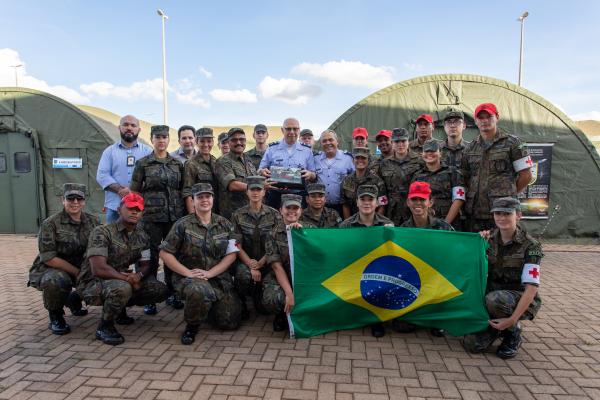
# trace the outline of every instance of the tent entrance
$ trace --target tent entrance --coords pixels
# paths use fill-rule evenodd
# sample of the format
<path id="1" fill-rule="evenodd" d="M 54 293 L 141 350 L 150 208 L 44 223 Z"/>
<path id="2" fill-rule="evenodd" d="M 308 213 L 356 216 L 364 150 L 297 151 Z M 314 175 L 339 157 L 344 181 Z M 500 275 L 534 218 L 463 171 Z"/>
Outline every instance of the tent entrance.
<path id="1" fill-rule="evenodd" d="M 36 233 L 39 225 L 38 184 L 37 174 L 38 170 L 37 159 L 32 136 L 28 133 L 0 131 L 0 233 Z"/>

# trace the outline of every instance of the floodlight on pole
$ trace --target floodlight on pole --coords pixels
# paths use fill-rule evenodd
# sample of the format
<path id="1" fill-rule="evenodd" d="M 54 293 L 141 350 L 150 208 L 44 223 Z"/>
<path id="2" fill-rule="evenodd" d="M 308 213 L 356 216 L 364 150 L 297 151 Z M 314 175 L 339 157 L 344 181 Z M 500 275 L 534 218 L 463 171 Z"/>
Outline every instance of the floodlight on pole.
<path id="1" fill-rule="evenodd" d="M 24 66 L 22 65 L 24 64 L 18 64 L 16 65 L 11 65 L 10 67 L 14 68 L 15 86 L 15 87 L 19 87 L 18 78 L 18 73 L 17 69 Z"/>
<path id="2" fill-rule="evenodd" d="M 166 52 L 165 29 L 165 22 L 168 17 L 163 10 L 159 9 L 158 8 L 157 13 L 161 18 L 162 22 L 162 51 L 163 73 L 163 103 L 164 125 L 168 125 L 168 116 L 167 93 L 167 89 L 166 66 Z"/>
<path id="3" fill-rule="evenodd" d="M 516 20 L 521 23 L 520 32 L 520 47 L 519 68 L 518 81 L 518 85 L 521 86 L 522 82 L 523 63 L 524 53 L 524 24 L 525 18 L 529 15 L 528 11 L 526 11 Z"/>

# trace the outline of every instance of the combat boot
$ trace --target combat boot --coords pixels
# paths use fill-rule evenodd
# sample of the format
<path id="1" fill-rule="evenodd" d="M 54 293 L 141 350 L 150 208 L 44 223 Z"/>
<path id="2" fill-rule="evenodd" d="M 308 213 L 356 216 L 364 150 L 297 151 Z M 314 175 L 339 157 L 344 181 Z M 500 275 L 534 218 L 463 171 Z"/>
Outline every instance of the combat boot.
<path id="1" fill-rule="evenodd" d="M 285 313 L 277 313 L 273 321 L 273 331 L 276 332 L 280 332 L 288 329 L 288 323 L 287 318 Z"/>
<path id="2" fill-rule="evenodd" d="M 370 326 L 371 330 L 371 333 L 373 337 L 378 338 L 385 336 L 385 329 L 382 323 L 375 323 Z"/>
<path id="3" fill-rule="evenodd" d="M 181 343 L 185 345 L 190 345 L 194 343 L 196 334 L 198 333 L 199 327 L 198 325 L 193 325 L 187 324 L 185 329 L 181 337 Z"/>
<path id="4" fill-rule="evenodd" d="M 70 326 L 66 322 L 63 316 L 65 311 L 59 310 L 57 311 L 49 311 L 49 322 L 48 327 L 52 333 L 58 335 L 62 335 L 66 334 L 70 332 Z"/>
<path id="5" fill-rule="evenodd" d="M 169 297 L 168 297 L 165 303 L 170 306 L 174 309 L 178 310 L 184 308 L 184 302 L 180 300 L 178 295 L 176 294 L 178 293 L 174 293 Z"/>
<path id="6" fill-rule="evenodd" d="M 82 300 L 78 293 L 74 291 L 69 293 L 66 306 L 70 309 L 71 314 L 75 316 L 84 316 L 88 314 L 88 310 L 82 307 Z"/>
<path id="7" fill-rule="evenodd" d="M 127 307 L 124 307 L 119 315 L 115 320 L 116 323 L 120 325 L 130 325 L 134 323 L 134 318 L 127 315 L 126 308 Z"/>
<path id="8" fill-rule="evenodd" d="M 240 295 L 241 307 L 241 320 L 248 320 L 250 316 L 246 300 L 246 297 L 242 295 Z"/>
<path id="9" fill-rule="evenodd" d="M 521 333 L 522 329 L 521 330 L 520 324 L 517 324 L 512 331 L 505 330 L 503 333 L 503 339 L 500 345 L 497 349 L 496 353 L 499 358 L 505 359 L 514 358 L 517 354 L 520 347 L 522 343 Z"/>
<path id="10" fill-rule="evenodd" d="M 403 333 L 411 333 L 415 331 L 416 329 L 416 325 L 403 321 L 397 319 L 393 319 L 395 320 L 392 320 L 392 328 L 398 332 Z"/>
<path id="11" fill-rule="evenodd" d="M 111 345 L 118 345 L 124 343 L 124 338 L 116 329 L 113 321 L 101 320 L 95 334 L 96 338 L 106 344 Z"/>
<path id="12" fill-rule="evenodd" d="M 156 304 L 148 304 L 144 306 L 144 313 L 147 315 L 156 315 L 157 313 L 157 309 Z"/>

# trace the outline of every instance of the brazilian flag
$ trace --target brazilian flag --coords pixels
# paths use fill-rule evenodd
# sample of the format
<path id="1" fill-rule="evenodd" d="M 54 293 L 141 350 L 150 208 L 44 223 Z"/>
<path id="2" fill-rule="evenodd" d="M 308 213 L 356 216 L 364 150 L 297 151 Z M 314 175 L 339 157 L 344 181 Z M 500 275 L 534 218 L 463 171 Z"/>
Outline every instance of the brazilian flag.
<path id="1" fill-rule="evenodd" d="M 424 229 L 387 227 L 370 227 L 347 229 L 332 228 L 314 229 L 291 229 L 288 233 L 295 304 L 290 317 L 290 337 L 308 337 L 339 329 L 350 329 L 397 318 L 420 326 L 444 329 L 451 335 L 459 336 L 484 330 L 488 325 L 488 315 L 484 305 L 487 272 L 486 243 L 478 234 Z"/>

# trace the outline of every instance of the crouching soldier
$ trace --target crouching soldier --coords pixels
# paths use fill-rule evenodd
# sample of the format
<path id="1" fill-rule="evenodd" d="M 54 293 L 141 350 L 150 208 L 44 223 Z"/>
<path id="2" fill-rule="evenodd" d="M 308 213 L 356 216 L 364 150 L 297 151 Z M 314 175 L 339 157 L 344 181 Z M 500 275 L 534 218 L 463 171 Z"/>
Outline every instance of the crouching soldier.
<path id="1" fill-rule="evenodd" d="M 49 328 L 53 334 L 62 335 L 70 332 L 70 326 L 65 322 L 63 307 L 68 306 L 74 316 L 82 316 L 87 314 L 87 310 L 82 308 L 81 299 L 76 291 L 72 291 L 83 260 L 90 233 L 101 222 L 94 215 L 83 212 L 87 189 L 85 185 L 74 183 L 65 183 L 63 187 L 63 210 L 42 222 L 38 238 L 39 254 L 36 258 L 29 272 L 29 280 L 28 285 L 42 291 L 44 305 L 49 314 Z"/>
<path id="2" fill-rule="evenodd" d="M 118 211 L 119 219 L 113 223 L 97 227 L 91 233 L 84 263 L 78 278 L 78 289 L 88 305 L 102 306 L 102 317 L 96 332 L 96 338 L 106 344 L 117 345 L 124 342 L 124 338 L 116 329 L 114 324 L 129 325 L 135 321 L 126 314 L 126 306 L 138 305 L 143 306 L 164 301 L 167 296 L 167 287 L 151 274 L 150 259 L 150 243 L 147 235 L 138 223 L 141 219 L 144 208 L 144 200 L 139 194 L 132 192 L 122 198 Z M 137 272 L 130 271 L 130 265 L 138 263 Z"/>
<path id="3" fill-rule="evenodd" d="M 234 290 L 232 275 L 226 271 L 236 261 L 238 250 L 232 223 L 211 211 L 214 199 L 214 191 L 212 185 L 205 183 L 197 183 L 190 188 L 195 212 L 180 219 L 176 222 L 161 245 L 160 257 L 174 273 L 173 282 L 174 287 L 184 302 L 184 317 L 186 327 L 181 337 L 182 344 L 189 345 L 193 343 L 201 323 L 210 317 L 219 329 L 234 329 L 239 326 L 241 319 L 241 302 Z"/>
<path id="4" fill-rule="evenodd" d="M 486 331 L 464 337 L 463 346 L 470 352 L 485 352 L 498 337 L 502 337 L 502 341 L 496 352 L 497 356 L 505 359 L 515 357 L 522 342 L 520 320 L 533 320 L 542 304 L 537 292 L 540 282 L 540 263 L 543 256 L 541 245 L 522 228 L 517 223 L 521 217 L 519 201 L 510 197 L 495 199 L 491 208 L 496 228 L 490 231 L 479 232 L 483 237 L 489 240 L 487 292 L 485 299 L 488 312 L 490 316 L 489 327 Z"/>

